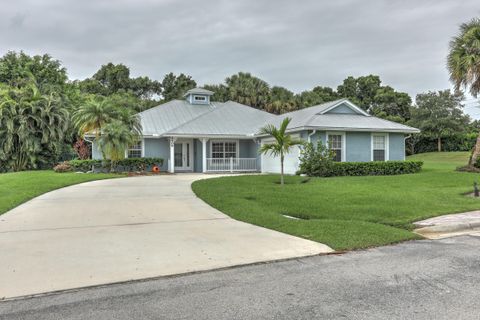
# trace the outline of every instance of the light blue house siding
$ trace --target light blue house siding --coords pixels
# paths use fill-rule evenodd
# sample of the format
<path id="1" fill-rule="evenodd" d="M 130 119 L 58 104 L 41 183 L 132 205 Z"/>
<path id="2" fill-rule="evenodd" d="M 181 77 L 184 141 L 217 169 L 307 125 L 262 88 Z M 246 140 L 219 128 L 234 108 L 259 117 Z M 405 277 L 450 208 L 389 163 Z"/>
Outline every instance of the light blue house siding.
<path id="1" fill-rule="evenodd" d="M 346 146 L 346 161 L 351 162 L 360 162 L 371 161 L 372 136 L 371 132 L 345 132 Z M 170 152 L 169 142 L 167 138 L 144 138 L 144 157 L 156 157 L 163 158 L 164 162 L 161 168 L 162 171 L 167 171 L 169 162 Z M 405 160 L 405 134 L 401 133 L 389 133 L 389 160 Z M 260 144 L 253 139 L 245 139 L 239 140 L 239 158 L 257 158 L 257 169 L 261 171 L 261 156 L 258 151 Z M 193 151 L 194 155 L 193 172 L 203 172 L 202 149 L 202 143 L 200 139 L 193 139 Z M 309 137 L 311 142 L 315 145 L 319 139 L 326 145 L 326 131 L 318 131 L 312 134 L 312 131 L 302 131 L 300 134 L 301 139 L 307 141 Z M 102 155 L 97 146 L 93 143 L 92 150 L 92 159 L 102 159 Z M 211 139 L 207 143 L 207 158 L 211 158 L 210 149 L 210 145 Z M 223 141 L 238 141 L 233 139 L 217 139 Z"/>
<path id="2" fill-rule="evenodd" d="M 256 142 L 252 139 L 246 140 L 239 140 L 239 158 L 257 158 L 257 166 L 260 171 L 260 156 L 258 153 L 258 146 Z M 194 172 L 203 172 L 203 162 L 202 157 L 203 153 L 202 150 L 203 146 L 200 139 L 194 139 Z M 238 141 L 234 139 L 213 139 L 207 141 L 207 158 L 211 158 L 210 149 L 210 145 L 211 141 Z"/>
<path id="3" fill-rule="evenodd" d="M 195 138 L 193 143 L 194 145 L 194 172 L 203 172 L 202 150 L 202 143 L 200 140 L 196 139 Z"/>
<path id="4" fill-rule="evenodd" d="M 317 131 L 317 132 L 311 135 L 310 137 L 310 141 L 316 146 L 318 142 L 318 140 L 321 140 L 324 145 L 326 144 L 326 132 L 322 131 Z M 302 139 L 309 141 L 308 140 L 309 133 L 305 132 L 305 133 L 306 134 L 302 135 Z"/>
<path id="5" fill-rule="evenodd" d="M 160 139 L 156 138 L 146 138 L 142 141 L 144 141 L 144 157 L 150 157 L 161 158 L 165 160 L 161 168 L 162 171 L 166 171 L 168 169 L 169 147 L 169 143 L 167 139 L 163 138 Z M 96 144 L 93 144 L 92 149 L 92 159 L 102 159 L 102 155 Z"/>
<path id="6" fill-rule="evenodd" d="M 389 156 L 390 160 L 405 160 L 405 135 L 402 133 L 390 133 L 389 136 Z"/>
<path id="7" fill-rule="evenodd" d="M 371 161 L 371 132 L 346 132 L 346 162 L 364 162 Z"/>
<path id="8" fill-rule="evenodd" d="M 325 113 L 342 114 L 355 114 L 357 113 L 345 104 L 340 104 L 340 105 L 331 110 Z"/>
<path id="9" fill-rule="evenodd" d="M 160 158 L 164 159 L 163 166 L 162 164 L 161 171 L 168 171 L 168 163 L 170 152 L 169 141 L 165 138 L 144 138 L 144 157 Z"/>
<path id="10" fill-rule="evenodd" d="M 372 132 L 345 132 L 346 148 L 346 162 L 360 162 L 371 161 L 371 147 L 372 149 L 371 138 Z M 405 144 L 404 139 L 405 135 L 402 133 L 389 133 L 389 160 L 405 160 Z M 312 131 L 303 131 L 299 134 L 303 140 L 307 141 L 310 134 L 310 140 L 315 146 L 317 143 L 320 139 L 325 146 L 326 140 L 327 133 L 324 131 L 318 131 L 311 135 Z"/>
<path id="11" fill-rule="evenodd" d="M 253 140 L 240 140 L 239 143 L 239 157 L 242 158 L 256 158 L 257 156 L 257 145 L 255 141 Z"/>
<path id="12" fill-rule="evenodd" d="M 242 158 L 255 158 L 256 160 L 257 170 L 260 171 L 261 169 L 261 156 L 258 151 L 260 144 L 258 143 L 254 140 L 240 140 L 239 143 L 239 157 Z"/>
<path id="13" fill-rule="evenodd" d="M 160 171 L 167 171 L 170 155 L 170 146 L 168 138 L 144 138 L 144 157 L 152 157 L 165 159 Z M 247 140 L 239 140 L 239 158 L 257 158 L 257 167 L 260 171 L 260 156 L 258 153 L 258 145 L 252 138 Z M 194 157 L 193 168 L 193 172 L 203 172 L 202 149 L 202 143 L 200 139 L 193 139 L 193 153 Z M 95 143 L 92 148 L 92 159 L 102 159 L 102 155 Z M 210 139 L 207 143 L 207 158 L 211 158 L 210 151 Z M 226 139 L 217 139 L 223 141 L 236 141 L 238 140 Z"/>

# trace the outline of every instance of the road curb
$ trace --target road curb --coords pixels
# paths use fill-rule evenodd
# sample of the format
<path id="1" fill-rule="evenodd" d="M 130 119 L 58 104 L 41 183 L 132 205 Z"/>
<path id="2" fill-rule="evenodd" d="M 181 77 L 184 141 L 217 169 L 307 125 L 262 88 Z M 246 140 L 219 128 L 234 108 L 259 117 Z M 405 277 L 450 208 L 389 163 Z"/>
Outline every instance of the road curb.
<path id="1" fill-rule="evenodd" d="M 465 222 L 461 223 L 457 223 L 442 225 L 438 225 L 430 226 L 419 228 L 414 230 L 415 233 L 421 234 L 444 233 L 457 232 L 466 231 L 478 228 L 480 228 L 480 221 L 474 221 L 476 222 L 467 223 Z"/>

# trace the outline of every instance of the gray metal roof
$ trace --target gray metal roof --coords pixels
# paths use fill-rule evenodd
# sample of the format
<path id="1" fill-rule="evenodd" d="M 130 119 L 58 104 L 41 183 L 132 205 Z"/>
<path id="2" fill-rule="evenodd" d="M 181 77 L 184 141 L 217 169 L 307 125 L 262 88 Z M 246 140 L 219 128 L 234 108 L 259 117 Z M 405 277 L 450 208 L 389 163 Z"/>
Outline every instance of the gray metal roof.
<path id="1" fill-rule="evenodd" d="M 187 91 L 184 95 L 184 97 L 190 94 L 195 94 L 208 95 L 212 95 L 215 93 L 211 91 L 201 88 L 197 87 L 199 88 L 194 88 Z"/>
<path id="2" fill-rule="evenodd" d="M 174 100 L 147 110 L 140 113 L 143 135 L 166 136 L 193 136 L 197 135 L 212 136 L 254 136 L 265 124 L 272 124 L 278 126 L 287 116 L 292 119 L 288 127 L 288 131 L 296 131 L 305 129 L 355 131 L 371 131 L 412 133 L 419 132 L 419 130 L 408 126 L 371 116 L 345 99 L 342 99 L 280 115 L 275 115 L 234 102 L 230 101 L 224 103 L 214 102 L 207 104 L 191 104 L 183 100 Z M 353 109 L 357 114 L 350 114 L 328 113 L 331 109 L 345 103 Z"/>
<path id="3" fill-rule="evenodd" d="M 367 116 L 355 114 L 325 114 L 315 116 L 304 126 L 310 128 L 319 128 L 327 130 L 334 130 L 371 131 L 394 132 L 415 133 L 420 132 L 418 129 L 383 119 L 371 116 Z"/>
<path id="4" fill-rule="evenodd" d="M 223 103 L 216 102 L 212 103 L 215 107 L 211 111 L 191 120 L 184 124 L 165 133 L 165 135 L 187 135 L 226 136 L 253 136 L 256 131 L 266 122 L 275 118 L 276 116 L 272 114 L 247 106 L 231 101 Z"/>
<path id="5" fill-rule="evenodd" d="M 144 111 L 139 114 L 141 121 L 143 135 L 162 135 L 166 132 L 183 124 L 188 121 L 212 110 L 216 107 L 211 104 L 191 104 L 184 100 L 174 100 Z"/>
<path id="6" fill-rule="evenodd" d="M 272 124 L 278 127 L 285 117 L 292 118 L 287 130 L 292 131 L 304 129 L 329 130 L 360 131 L 404 132 L 405 133 L 413 133 L 420 132 L 418 129 L 408 126 L 369 115 L 358 107 L 346 99 L 338 100 L 279 115 L 275 119 L 264 124 Z M 350 114 L 328 113 L 328 111 L 343 104 L 348 106 L 357 114 Z"/>

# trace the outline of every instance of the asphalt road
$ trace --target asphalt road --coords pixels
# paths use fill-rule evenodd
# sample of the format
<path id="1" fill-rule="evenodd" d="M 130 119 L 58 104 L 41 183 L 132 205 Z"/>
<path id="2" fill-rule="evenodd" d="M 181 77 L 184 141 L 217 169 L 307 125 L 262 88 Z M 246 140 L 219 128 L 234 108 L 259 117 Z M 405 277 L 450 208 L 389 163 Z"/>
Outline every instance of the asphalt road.
<path id="1" fill-rule="evenodd" d="M 176 277 L 87 289 L 59 294 L 0 303 L 0 319 L 214 319 L 480 319 L 480 238 L 470 235 L 434 241 L 425 240 L 338 255 L 320 256 L 222 270 Z"/>

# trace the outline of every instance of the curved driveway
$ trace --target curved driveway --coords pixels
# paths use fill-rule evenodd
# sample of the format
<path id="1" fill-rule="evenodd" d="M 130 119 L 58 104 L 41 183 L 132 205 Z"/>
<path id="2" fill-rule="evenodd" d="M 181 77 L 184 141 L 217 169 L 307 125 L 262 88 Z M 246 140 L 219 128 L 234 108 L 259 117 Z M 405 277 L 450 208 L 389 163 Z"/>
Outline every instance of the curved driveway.
<path id="1" fill-rule="evenodd" d="M 234 220 L 206 204 L 195 196 L 190 187 L 192 181 L 206 177 L 198 174 L 171 175 L 127 178 L 89 182 L 53 191 L 38 197 L 0 216 L 0 297 L 11 297 L 123 281 L 212 269 L 223 267 L 330 252 L 330 248 L 324 245 Z"/>

